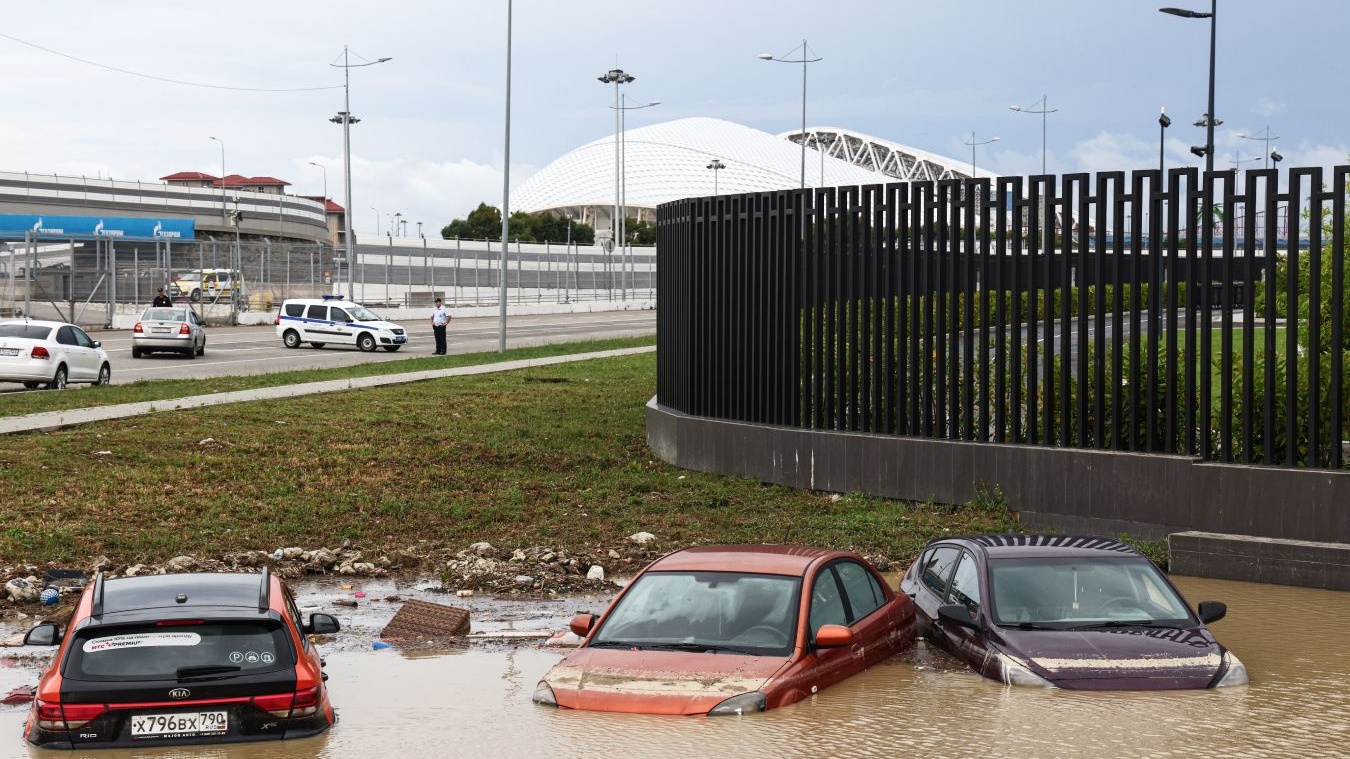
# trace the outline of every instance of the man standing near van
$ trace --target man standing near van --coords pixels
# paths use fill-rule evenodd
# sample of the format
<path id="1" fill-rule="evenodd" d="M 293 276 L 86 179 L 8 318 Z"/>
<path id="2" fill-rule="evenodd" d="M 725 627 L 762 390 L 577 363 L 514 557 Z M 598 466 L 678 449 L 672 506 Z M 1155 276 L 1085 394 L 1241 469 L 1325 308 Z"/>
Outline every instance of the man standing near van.
<path id="1" fill-rule="evenodd" d="M 448 310 L 444 306 L 441 298 L 436 298 L 430 320 L 433 330 L 435 341 L 435 349 L 432 355 L 447 355 L 447 348 L 446 329 L 451 317 Z"/>

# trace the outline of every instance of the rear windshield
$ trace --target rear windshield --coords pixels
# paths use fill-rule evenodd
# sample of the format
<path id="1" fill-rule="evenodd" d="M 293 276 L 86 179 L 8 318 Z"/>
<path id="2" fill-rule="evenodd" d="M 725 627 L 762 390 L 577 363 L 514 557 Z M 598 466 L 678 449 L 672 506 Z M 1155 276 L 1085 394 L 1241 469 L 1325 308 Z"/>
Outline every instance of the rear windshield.
<path id="1" fill-rule="evenodd" d="M 186 316 L 184 311 L 179 309 L 155 308 L 147 310 L 142 318 L 146 321 L 186 321 Z"/>
<path id="2" fill-rule="evenodd" d="M 294 666 L 294 655 L 284 628 L 275 621 L 211 621 L 197 624 L 119 626 L 80 631 L 73 642 L 63 676 L 72 679 L 106 679 L 129 680 L 173 679 L 259 672 Z"/>
<path id="3" fill-rule="evenodd" d="M 43 340 L 47 338 L 51 331 L 51 327 L 47 326 L 24 324 L 0 324 L 0 337 L 24 338 L 38 340 Z"/>

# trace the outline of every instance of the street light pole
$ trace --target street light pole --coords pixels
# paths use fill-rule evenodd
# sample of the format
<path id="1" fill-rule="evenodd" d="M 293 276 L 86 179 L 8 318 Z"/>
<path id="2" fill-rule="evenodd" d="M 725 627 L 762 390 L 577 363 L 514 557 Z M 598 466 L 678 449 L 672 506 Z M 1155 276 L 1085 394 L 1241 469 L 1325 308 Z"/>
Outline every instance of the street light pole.
<path id="1" fill-rule="evenodd" d="M 348 298 L 354 299 L 352 278 L 355 262 L 355 243 L 351 225 L 352 209 L 351 155 L 350 144 L 350 125 L 360 121 L 351 115 L 350 102 L 350 68 L 368 66 L 390 61 L 392 57 L 385 57 L 363 63 L 353 64 L 349 63 L 349 49 L 345 44 L 341 64 L 330 62 L 330 66 L 344 68 L 344 110 L 328 120 L 334 123 L 340 123 L 343 127 L 345 202 L 343 215 L 344 227 L 344 247 L 347 270 Z"/>
<path id="2" fill-rule="evenodd" d="M 326 174 L 326 166 L 313 162 L 309 162 L 309 165 L 320 168 L 323 173 L 323 192 L 324 200 L 327 201 L 328 197 L 328 192 Z"/>
<path id="3" fill-rule="evenodd" d="M 219 142 L 221 147 L 221 179 L 220 177 L 221 190 L 222 224 L 226 223 L 228 214 L 226 195 L 226 186 L 225 177 L 226 173 L 225 164 L 225 143 L 219 138 L 212 136 L 209 139 Z"/>
<path id="4" fill-rule="evenodd" d="M 507 341 L 507 278 L 508 272 L 507 249 L 509 237 L 509 202 L 511 98 L 512 30 L 513 2 L 508 0 L 507 25 L 504 147 L 503 176 L 503 190 L 499 274 L 499 336 L 498 347 L 499 353 L 505 353 Z"/>
<path id="5" fill-rule="evenodd" d="M 971 179 L 976 179 L 976 147 L 982 145 L 990 144 L 1001 140 L 996 136 L 986 140 L 980 141 L 976 141 L 976 133 L 972 131 L 970 140 L 962 142 L 971 147 L 972 158 L 971 159 Z"/>
<path id="6" fill-rule="evenodd" d="M 715 158 L 705 167 L 713 171 L 714 179 L 714 196 L 718 195 L 718 172 L 726 167 L 725 164 L 720 161 L 720 159 Z"/>
<path id="7" fill-rule="evenodd" d="M 824 158 L 827 151 L 831 145 L 835 142 L 836 136 L 833 134 L 824 134 L 817 132 L 814 136 L 817 151 L 819 152 L 820 164 L 819 187 L 825 186 L 824 175 Z"/>
<path id="8" fill-rule="evenodd" d="M 1269 124 L 1264 128 L 1264 136 L 1251 136 L 1243 134 L 1238 134 L 1238 138 L 1263 141 L 1264 145 L 1263 152 L 1267 160 L 1263 166 L 1263 168 L 1269 169 L 1269 160 L 1271 151 L 1270 146 L 1270 142 L 1280 139 L 1280 136 L 1271 136 Z"/>
<path id="9" fill-rule="evenodd" d="M 1011 106 L 1010 110 L 1017 112 L 1042 115 L 1042 175 L 1046 174 L 1047 134 L 1047 115 L 1058 111 L 1058 109 L 1048 109 L 1048 96 L 1043 94 L 1040 109 L 1034 109 L 1018 106 Z"/>
<path id="10" fill-rule="evenodd" d="M 395 212 L 393 215 L 395 220 L 392 232 L 392 236 L 402 237 L 402 233 L 400 226 L 402 223 L 402 212 Z"/>
<path id="11" fill-rule="evenodd" d="M 798 59 L 792 59 L 781 57 L 776 57 L 768 53 L 762 53 L 757 56 L 761 59 L 770 61 L 802 64 L 802 101 L 801 110 L 802 114 L 800 139 L 801 151 L 801 175 L 800 185 L 801 189 L 805 189 L 805 155 L 807 138 L 806 129 L 806 118 L 807 64 L 820 61 L 822 57 L 811 58 L 807 41 L 804 37 L 801 45 L 788 53 L 790 54 L 798 49 L 802 50 L 802 57 Z"/>
<path id="12" fill-rule="evenodd" d="M 624 300 L 626 300 L 632 274 L 631 268 L 631 252 L 627 243 L 626 220 L 626 111 L 647 108 L 659 105 L 661 101 L 654 101 L 634 106 L 626 106 L 626 95 L 621 97 L 621 104 L 618 108 L 620 119 L 619 135 L 620 159 L 619 225 L 620 243 L 620 264 L 623 271 L 621 292 Z"/>
<path id="13" fill-rule="evenodd" d="M 621 144 L 623 108 L 620 103 L 620 85 L 633 82 L 637 78 L 616 68 L 599 77 L 598 80 L 605 84 L 614 83 L 614 102 L 611 107 L 615 112 L 615 199 L 614 210 L 611 226 L 611 246 L 608 252 L 612 257 L 613 245 L 622 244 L 623 221 L 621 216 L 622 190 L 622 179 L 621 172 L 622 150 Z"/>
<path id="14" fill-rule="evenodd" d="M 1214 127 L 1221 122 L 1216 119 L 1215 110 L 1215 77 L 1217 0 L 1211 0 L 1211 11 L 1207 13 L 1172 7 L 1159 8 L 1159 12 L 1184 18 L 1210 19 L 1211 26 L 1209 60 L 1208 109 L 1202 122 L 1206 129 L 1206 143 L 1203 149 L 1206 157 L 1206 172 L 1213 172 L 1214 146 Z"/>
<path id="15" fill-rule="evenodd" d="M 1160 125 L 1160 139 L 1159 164 L 1160 176 L 1165 172 L 1164 160 L 1165 138 L 1165 130 L 1171 125 L 1171 119 L 1165 114 L 1165 107 L 1161 107 L 1158 121 Z"/>

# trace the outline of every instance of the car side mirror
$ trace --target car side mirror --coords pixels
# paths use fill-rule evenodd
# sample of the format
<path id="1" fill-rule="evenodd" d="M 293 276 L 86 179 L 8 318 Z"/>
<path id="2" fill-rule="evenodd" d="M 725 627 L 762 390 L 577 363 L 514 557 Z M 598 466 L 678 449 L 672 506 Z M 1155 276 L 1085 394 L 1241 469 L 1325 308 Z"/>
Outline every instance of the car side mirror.
<path id="1" fill-rule="evenodd" d="M 59 626 L 55 622 L 45 621 L 31 628 L 25 635 L 23 641 L 24 645 L 41 646 L 47 646 L 58 645 L 63 639 Z"/>
<path id="2" fill-rule="evenodd" d="M 1207 624 L 1220 620 L 1226 616 L 1227 608 L 1225 603 L 1214 601 L 1203 601 L 1198 604 L 1198 615 L 1202 623 Z"/>
<path id="3" fill-rule="evenodd" d="M 846 626 L 835 624 L 824 624 L 817 630 L 814 641 L 816 648 L 835 648 L 851 646 L 854 642 L 854 635 L 852 629 Z"/>
<path id="4" fill-rule="evenodd" d="M 102 342 L 98 340 L 94 340 L 93 339 L 92 344 L 94 348 L 101 348 L 102 346 Z"/>
<path id="5" fill-rule="evenodd" d="M 570 630 L 575 634 L 583 638 L 588 635 L 596 620 L 595 615 L 589 614 L 577 614 L 570 620 L 569 625 Z"/>
<path id="6" fill-rule="evenodd" d="M 330 635 L 339 632 L 340 628 L 340 622 L 334 617 L 325 613 L 311 613 L 308 624 L 303 625 L 302 630 L 305 634 L 318 635 Z"/>
<path id="7" fill-rule="evenodd" d="M 946 621 L 959 626 L 967 627 L 973 629 L 978 629 L 978 623 L 967 607 L 960 605 L 947 605 L 939 608 L 937 611 L 939 619 Z"/>

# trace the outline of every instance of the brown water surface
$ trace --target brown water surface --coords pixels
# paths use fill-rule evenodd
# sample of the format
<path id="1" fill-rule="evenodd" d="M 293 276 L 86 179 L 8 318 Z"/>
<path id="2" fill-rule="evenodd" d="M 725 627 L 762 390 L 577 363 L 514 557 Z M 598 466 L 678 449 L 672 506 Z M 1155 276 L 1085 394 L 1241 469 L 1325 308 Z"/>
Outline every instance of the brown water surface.
<path id="1" fill-rule="evenodd" d="M 679 757 L 962 757 L 1350 757 L 1350 593 L 1176 577 L 1189 601 L 1220 600 L 1229 604 L 1229 617 L 1211 626 L 1217 637 L 1243 659 L 1252 675 L 1251 685 L 1217 691 L 1150 693 L 1103 693 L 1004 687 L 970 674 L 963 666 L 924 645 L 800 703 L 761 715 L 716 719 L 600 714 L 536 707 L 529 701 L 537 680 L 564 652 L 552 649 L 479 643 L 449 651 L 370 650 L 369 635 L 385 620 L 356 618 L 327 656 L 332 697 L 339 710 L 340 723 L 324 737 L 295 742 L 163 750 L 93 752 L 89 757 L 209 757 L 213 759 L 364 759 L 370 757 Z M 561 628 L 574 608 L 599 606 L 603 599 L 544 604 L 541 613 L 523 613 L 524 605 L 480 603 L 476 628 Z M 87 756 L 28 749 L 19 736 L 26 707 L 0 707 L 0 756 Z M 32 662 L 12 662 L 0 671 L 1 690 L 36 681 Z"/>

